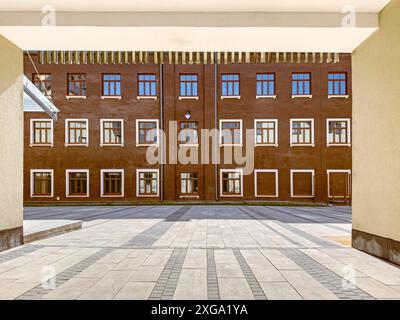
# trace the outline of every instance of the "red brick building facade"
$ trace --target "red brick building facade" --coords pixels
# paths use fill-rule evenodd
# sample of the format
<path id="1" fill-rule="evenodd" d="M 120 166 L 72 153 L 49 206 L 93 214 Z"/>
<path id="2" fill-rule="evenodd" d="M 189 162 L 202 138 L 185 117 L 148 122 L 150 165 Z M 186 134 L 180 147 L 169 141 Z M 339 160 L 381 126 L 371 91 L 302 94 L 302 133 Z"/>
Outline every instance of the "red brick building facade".
<path id="1" fill-rule="evenodd" d="M 36 71 L 29 58 L 25 55 L 25 74 L 47 93 L 60 111 L 58 121 L 53 121 L 43 112 L 25 112 L 24 203 L 78 203 L 86 202 L 127 203 L 152 201 L 232 201 L 327 202 L 328 194 L 338 199 L 351 199 L 351 56 L 343 53 L 336 63 L 329 61 L 291 61 L 239 63 L 151 63 L 61 63 L 57 64 L 39 63 L 37 55 L 31 54 L 41 77 L 35 76 Z M 254 170 L 249 174 L 241 170 L 242 164 L 224 164 L 223 145 L 213 148 L 222 155 L 220 164 L 149 164 L 145 157 L 150 143 L 155 142 L 169 152 L 169 132 L 163 140 L 152 128 L 168 129 L 170 121 L 177 121 L 178 128 L 198 130 L 191 147 L 179 145 L 185 141 L 177 142 L 177 151 L 181 148 L 200 150 L 203 143 L 200 129 L 224 128 L 234 133 L 233 137 L 222 135 L 218 137 L 221 143 L 238 145 L 244 152 L 247 144 L 246 129 L 254 129 Z"/>

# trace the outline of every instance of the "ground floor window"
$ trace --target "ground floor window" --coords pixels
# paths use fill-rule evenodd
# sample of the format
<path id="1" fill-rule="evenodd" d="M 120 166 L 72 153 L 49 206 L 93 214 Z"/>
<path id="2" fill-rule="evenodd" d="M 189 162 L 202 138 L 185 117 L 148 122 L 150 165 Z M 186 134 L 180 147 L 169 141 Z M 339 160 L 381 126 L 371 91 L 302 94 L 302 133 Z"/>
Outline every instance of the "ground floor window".
<path id="1" fill-rule="evenodd" d="M 351 196 L 351 170 L 337 169 L 327 169 L 328 194 L 328 198 L 335 200 L 336 199 L 348 201 Z"/>
<path id="2" fill-rule="evenodd" d="M 254 172 L 255 196 L 258 197 L 279 197 L 278 176 L 278 170 L 272 169 L 255 169 Z"/>
<path id="3" fill-rule="evenodd" d="M 181 194 L 184 195 L 197 195 L 199 190 L 198 185 L 199 181 L 198 180 L 198 173 L 181 173 Z"/>
<path id="4" fill-rule="evenodd" d="M 315 174 L 314 170 L 304 169 L 296 169 L 290 171 L 290 175 L 291 181 L 290 185 L 291 191 L 291 197 L 296 198 L 314 198 L 314 184 Z"/>
<path id="5" fill-rule="evenodd" d="M 241 169 L 221 169 L 220 174 L 220 192 L 221 196 L 226 196 L 239 197 L 243 196 L 243 173 Z"/>
<path id="6" fill-rule="evenodd" d="M 124 169 L 105 169 L 101 171 L 101 196 L 117 196 L 119 197 L 124 196 Z"/>
<path id="7" fill-rule="evenodd" d="M 47 169 L 35 169 L 31 170 L 31 196 L 34 197 L 52 197 L 53 195 L 53 170 Z"/>
<path id="8" fill-rule="evenodd" d="M 149 169 L 138 169 L 137 172 L 137 196 L 144 196 L 157 197 L 159 194 L 159 170 Z"/>
<path id="9" fill-rule="evenodd" d="M 66 170 L 66 193 L 67 197 L 85 197 L 89 196 L 89 171 L 87 170 L 83 170 L 77 169 L 79 170 Z"/>

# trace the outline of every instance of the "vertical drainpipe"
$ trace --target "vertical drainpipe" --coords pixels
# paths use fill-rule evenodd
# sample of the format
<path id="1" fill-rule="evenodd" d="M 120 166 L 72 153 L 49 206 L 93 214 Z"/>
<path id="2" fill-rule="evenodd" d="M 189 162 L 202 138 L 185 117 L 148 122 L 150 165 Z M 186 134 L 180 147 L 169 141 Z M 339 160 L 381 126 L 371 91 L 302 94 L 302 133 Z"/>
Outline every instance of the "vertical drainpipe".
<path id="1" fill-rule="evenodd" d="M 163 133 L 164 129 L 163 116 L 163 105 L 164 101 L 163 90 L 163 65 L 164 64 L 160 63 L 159 71 L 160 77 L 160 139 L 159 144 L 160 142 L 159 152 L 162 154 L 159 157 L 161 161 L 160 166 L 160 198 L 161 202 L 164 201 L 164 166 L 163 164 L 165 159 L 164 158 L 164 137 Z"/>
<path id="2" fill-rule="evenodd" d="M 214 117 L 215 129 L 219 128 L 218 127 L 218 114 L 217 116 L 218 108 L 218 89 L 217 84 L 218 86 L 217 76 L 218 72 L 217 57 L 217 53 L 214 53 Z M 217 201 L 219 200 L 218 193 L 218 165 L 216 161 L 215 162 L 214 166 L 215 184 L 215 200 Z M 219 147 L 219 138 L 217 135 L 215 144 L 216 146 L 215 155 L 217 155 L 217 152 L 220 152 Z M 215 157 L 218 158 L 214 160 L 216 160 L 220 157 Z"/>

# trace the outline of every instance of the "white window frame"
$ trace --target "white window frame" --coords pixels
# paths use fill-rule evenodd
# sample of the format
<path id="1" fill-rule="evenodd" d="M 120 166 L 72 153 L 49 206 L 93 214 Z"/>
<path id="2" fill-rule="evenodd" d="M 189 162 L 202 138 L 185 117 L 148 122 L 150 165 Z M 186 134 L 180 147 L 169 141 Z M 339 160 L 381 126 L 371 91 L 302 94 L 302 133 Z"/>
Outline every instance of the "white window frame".
<path id="1" fill-rule="evenodd" d="M 66 178 L 66 197 L 69 198 L 78 198 L 89 197 L 89 169 L 67 169 L 65 170 Z M 86 173 L 87 175 L 87 183 L 86 181 L 87 187 L 87 191 L 86 195 L 70 195 L 69 192 L 69 173 Z"/>
<path id="2" fill-rule="evenodd" d="M 315 147 L 314 132 L 315 131 L 314 120 L 313 118 L 291 118 L 290 121 L 290 146 L 293 147 Z M 311 123 L 311 143 L 305 144 L 303 144 L 293 143 L 293 122 L 297 121 L 305 121 L 303 122 L 310 121 Z"/>
<path id="3" fill-rule="evenodd" d="M 136 119 L 136 146 L 139 147 L 147 147 L 151 146 L 155 147 L 159 147 L 160 139 L 160 134 L 159 119 Z M 152 144 L 140 143 L 139 142 L 139 123 L 141 122 L 156 122 L 157 139 L 157 143 Z"/>
<path id="4" fill-rule="evenodd" d="M 100 181 L 101 193 L 101 197 L 105 197 L 112 198 L 116 197 L 120 198 L 124 197 L 124 169 L 101 169 L 100 172 Z M 104 173 L 108 173 L 106 172 L 118 172 L 122 173 L 121 178 L 121 195 L 105 195 L 104 192 Z"/>
<path id="5" fill-rule="evenodd" d="M 52 169 L 31 169 L 30 172 L 30 197 L 33 198 L 49 198 L 54 197 L 54 170 Z M 34 195 L 34 173 L 51 173 L 51 194 L 49 195 Z"/>
<path id="6" fill-rule="evenodd" d="M 70 119 L 65 119 L 65 146 L 84 146 L 88 147 L 89 145 L 89 123 L 88 119 L 74 119 L 68 118 Z M 69 139 L 69 122 L 73 122 L 76 121 L 85 121 L 86 123 L 86 130 L 87 132 L 86 143 L 74 144 L 70 144 Z"/>
<path id="7" fill-rule="evenodd" d="M 330 173 L 346 173 L 348 174 L 349 182 L 350 184 L 351 175 L 352 173 L 350 169 L 328 169 L 327 172 L 327 190 L 328 198 L 329 198 L 333 197 L 330 194 Z M 336 198 L 345 198 L 341 196 L 340 196 L 336 196 Z"/>
<path id="8" fill-rule="evenodd" d="M 254 139 L 255 147 L 277 147 L 279 146 L 278 137 L 278 119 L 255 119 L 254 122 Z M 275 124 L 275 142 L 274 144 L 268 143 L 257 143 L 257 123 L 259 122 L 274 122 Z"/>
<path id="9" fill-rule="evenodd" d="M 123 147 L 124 145 L 124 119 L 100 119 L 100 145 L 101 147 L 106 146 L 108 147 L 109 146 Z M 104 121 L 105 122 L 117 122 L 117 121 L 121 122 L 121 143 L 119 144 L 112 144 L 104 143 L 103 128 Z"/>
<path id="10" fill-rule="evenodd" d="M 225 147 L 229 146 L 234 147 L 242 147 L 243 145 L 243 120 L 241 119 L 220 119 L 219 122 L 219 143 L 220 147 Z M 240 140 L 239 144 L 235 143 L 231 144 L 223 144 L 222 141 L 222 123 L 228 123 L 231 122 L 239 122 L 240 124 Z"/>
<path id="11" fill-rule="evenodd" d="M 159 197 L 160 185 L 160 170 L 158 169 L 136 169 L 136 197 L 149 197 L 154 198 Z M 145 173 L 147 172 L 156 172 L 157 174 L 157 194 L 151 195 L 141 195 L 139 192 L 139 174 L 141 173 Z"/>
<path id="12" fill-rule="evenodd" d="M 291 169 L 290 172 L 290 187 L 291 197 L 294 198 L 315 198 L 315 170 L 313 169 Z M 294 191 L 293 178 L 294 173 L 311 173 L 312 175 L 311 180 L 312 178 L 312 195 L 294 195 Z"/>
<path id="13" fill-rule="evenodd" d="M 328 118 L 326 121 L 326 135 L 327 147 L 338 146 L 345 146 L 350 147 L 351 145 L 351 119 L 349 118 Z M 347 135 L 348 139 L 347 143 L 339 144 L 335 143 L 331 143 L 329 140 L 329 123 L 334 121 L 338 121 L 347 122 Z"/>
<path id="14" fill-rule="evenodd" d="M 255 169 L 254 172 L 254 183 L 255 197 L 275 198 L 278 198 L 279 196 L 279 173 L 278 169 Z M 257 185 L 257 174 L 259 173 L 274 173 L 275 175 L 275 184 L 276 194 L 274 195 L 262 195 L 258 194 Z"/>
<path id="15" fill-rule="evenodd" d="M 238 197 L 243 197 L 243 169 L 220 169 L 220 197 L 229 197 L 233 198 Z M 240 173 L 240 179 L 241 193 L 237 195 L 224 195 L 223 192 L 223 173 L 225 173 L 226 172 L 236 172 Z"/>
<path id="16" fill-rule="evenodd" d="M 49 118 L 40 119 L 36 118 L 34 119 L 30 119 L 30 147 L 34 147 L 32 146 L 39 147 L 53 147 L 54 145 L 54 123 L 53 119 L 47 119 Z M 34 127 L 33 125 L 35 121 L 46 122 L 44 121 L 52 123 L 51 124 L 51 143 L 45 144 L 38 144 L 34 143 Z"/>

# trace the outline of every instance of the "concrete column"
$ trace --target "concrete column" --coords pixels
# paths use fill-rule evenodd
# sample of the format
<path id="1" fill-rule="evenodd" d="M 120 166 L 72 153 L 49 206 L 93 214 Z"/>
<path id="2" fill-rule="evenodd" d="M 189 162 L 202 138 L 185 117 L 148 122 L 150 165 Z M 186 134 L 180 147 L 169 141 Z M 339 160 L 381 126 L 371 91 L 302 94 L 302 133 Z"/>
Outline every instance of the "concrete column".
<path id="1" fill-rule="evenodd" d="M 0 36 L 0 251 L 22 244 L 23 240 L 23 232 L 22 228 L 23 222 L 23 85 L 22 81 L 23 67 L 23 54 L 21 50 L 2 36 Z"/>
<path id="2" fill-rule="evenodd" d="M 353 203 L 353 237 L 352 242 L 354 247 L 395 263 L 400 264 L 400 39 L 400 0 L 392 0 L 389 4 L 380 14 L 380 29 L 359 47 L 353 54 Z"/>

